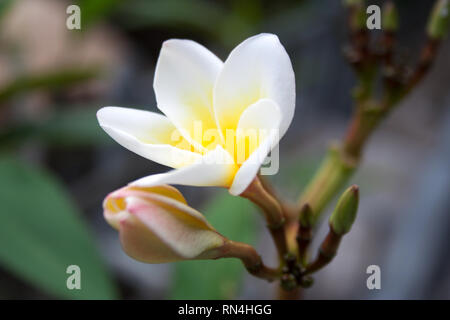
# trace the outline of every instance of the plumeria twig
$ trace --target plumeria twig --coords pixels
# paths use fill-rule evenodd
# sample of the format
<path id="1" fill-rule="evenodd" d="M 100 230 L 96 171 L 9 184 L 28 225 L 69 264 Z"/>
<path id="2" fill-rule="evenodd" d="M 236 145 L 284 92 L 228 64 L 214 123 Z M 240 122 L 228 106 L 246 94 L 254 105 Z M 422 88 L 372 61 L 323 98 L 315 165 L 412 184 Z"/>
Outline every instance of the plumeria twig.
<path id="1" fill-rule="evenodd" d="M 257 176 L 250 185 L 241 195 L 243 197 L 248 199 L 257 205 L 263 211 L 267 224 L 267 226 L 271 234 L 277 248 L 278 253 L 281 259 L 288 251 L 286 236 L 284 227 L 286 219 L 285 219 L 282 208 L 278 201 L 264 188 L 259 178 Z"/>
<path id="2" fill-rule="evenodd" d="M 270 281 L 272 281 L 280 278 L 281 274 L 280 270 L 271 268 L 266 266 L 263 262 L 260 256 L 253 247 L 247 244 L 230 240 L 220 249 L 224 251 L 220 258 L 229 258 L 231 257 L 240 259 L 248 271 L 248 272 L 257 277 Z"/>
<path id="3" fill-rule="evenodd" d="M 298 215 L 296 215 L 297 211 L 295 203 L 290 202 L 288 199 L 284 199 L 279 195 L 277 191 L 266 177 L 258 174 L 258 178 L 260 181 L 263 187 L 280 205 L 282 209 L 284 217 L 288 220 L 292 218 L 294 218 Z"/>
<path id="4" fill-rule="evenodd" d="M 296 222 L 287 213 L 288 206 L 275 197 L 273 192 L 266 182 L 262 185 L 257 178 L 243 195 L 254 202 L 263 209 L 269 226 L 283 232 L 271 233 L 274 237 L 279 253 L 288 253 L 284 232 L 291 249 L 291 238 L 296 235 L 297 257 L 290 254 L 280 255 L 283 264 L 281 280 L 281 297 L 293 297 L 299 293 L 299 287 L 306 287 L 313 283 L 309 275 L 322 268 L 330 262 L 336 254 L 343 235 L 349 232 L 355 218 L 358 204 L 358 187 L 351 186 L 341 197 L 330 219 L 330 231 L 321 245 L 316 259 L 308 265 L 307 258 L 307 250 L 312 237 L 312 227 L 319 219 L 321 212 L 351 176 L 359 164 L 364 147 L 372 134 L 389 113 L 424 77 L 434 62 L 441 40 L 445 34 L 449 19 L 448 14 L 443 12 L 449 9 L 449 0 L 437 0 L 427 30 L 428 39 L 425 45 L 416 69 L 409 74 L 396 65 L 393 52 L 398 21 L 395 5 L 390 1 L 383 8 L 384 31 L 382 37 L 382 53 L 376 53 L 369 46 L 369 33 L 365 25 L 364 1 L 346 1 L 350 11 L 349 23 L 351 46 L 345 51 L 358 76 L 358 83 L 354 91 L 355 109 L 344 139 L 340 144 L 333 144 L 315 176 L 299 199 L 300 220 Z M 373 91 L 377 70 L 381 66 L 384 83 L 384 91 L 380 98 L 376 98 Z M 286 225 L 284 218 L 289 218 Z"/>
<path id="5" fill-rule="evenodd" d="M 320 247 L 318 255 L 314 261 L 307 266 L 303 274 L 304 275 L 308 275 L 317 271 L 321 269 L 329 263 L 330 263 L 336 254 L 342 237 L 334 232 L 331 226 L 329 232 L 325 239 L 322 243 Z"/>
<path id="6" fill-rule="evenodd" d="M 381 45 L 382 51 L 380 57 L 382 58 L 383 66 L 386 72 L 382 73 L 385 75 L 391 75 L 394 70 L 393 55 L 394 47 L 396 43 L 396 36 L 398 25 L 398 15 L 397 10 L 395 5 L 392 1 L 388 1 L 383 5 L 382 25 Z"/>
<path id="7" fill-rule="evenodd" d="M 418 84 L 425 76 L 432 65 L 434 61 L 441 43 L 440 39 L 437 39 L 429 37 L 426 42 L 422 49 L 420 59 L 418 64 L 416 68 L 409 79 L 407 84 L 406 91 L 408 92 Z"/>
<path id="8" fill-rule="evenodd" d="M 322 268 L 330 262 L 336 253 L 342 236 L 349 230 L 340 228 L 336 221 L 338 215 L 335 212 L 330 220 L 330 231 L 323 243 L 315 260 L 307 265 L 307 249 L 312 236 L 312 224 L 318 221 L 322 211 L 355 171 L 360 161 L 363 150 L 368 140 L 374 131 L 390 112 L 425 76 L 435 60 L 441 40 L 446 33 L 449 21 L 449 17 L 445 10 L 449 10 L 449 0 L 437 0 L 430 19 L 427 31 L 428 39 L 422 50 L 421 57 L 414 71 L 409 74 L 396 65 L 393 52 L 396 40 L 395 38 L 398 21 L 395 5 L 390 1 L 383 7 L 383 17 L 382 52 L 377 54 L 369 46 L 369 33 L 365 26 L 365 13 L 363 1 L 347 1 L 350 10 L 349 23 L 351 44 L 346 51 L 349 61 L 356 71 L 358 78 L 358 83 L 354 91 L 355 109 L 344 139 L 340 144 L 333 144 L 316 174 L 301 196 L 298 203 L 301 217 L 305 218 L 305 211 L 314 216 L 310 225 L 300 218 L 300 222 L 290 221 L 287 226 L 288 242 L 296 235 L 299 266 L 306 266 L 297 280 L 298 285 L 303 286 L 307 284 L 306 276 Z M 377 70 L 381 66 L 384 83 L 384 92 L 379 99 L 375 98 L 373 90 Z M 291 288 L 293 274 L 292 270 L 285 267 L 285 273 L 282 278 L 286 288 Z M 353 221 L 356 209 L 349 215 L 350 219 L 343 221 L 350 225 Z M 357 196 L 357 187 L 353 186 L 346 192 Z"/>
<path id="9" fill-rule="evenodd" d="M 352 44 L 352 51 L 359 52 L 357 64 L 358 85 L 355 94 L 355 109 L 344 139 L 340 145 L 334 145 L 323 161 L 318 171 L 299 200 L 300 207 L 306 203 L 310 205 L 317 219 L 325 207 L 348 180 L 358 166 L 362 152 L 368 140 L 374 131 L 394 107 L 422 80 L 434 61 L 438 50 L 438 44 L 446 33 L 447 23 L 448 17 L 440 13 L 448 7 L 449 0 L 438 0 L 430 17 L 429 27 L 427 31 L 429 39 L 423 50 L 422 56 L 415 70 L 406 82 L 393 82 L 385 89 L 385 93 L 379 101 L 372 97 L 373 80 L 378 61 L 372 59 L 373 54 L 365 54 L 364 45 L 361 45 L 361 40 L 355 40 L 355 25 L 350 25 Z M 351 60 L 352 65 L 356 63 Z M 352 11 L 353 16 L 355 11 Z"/>

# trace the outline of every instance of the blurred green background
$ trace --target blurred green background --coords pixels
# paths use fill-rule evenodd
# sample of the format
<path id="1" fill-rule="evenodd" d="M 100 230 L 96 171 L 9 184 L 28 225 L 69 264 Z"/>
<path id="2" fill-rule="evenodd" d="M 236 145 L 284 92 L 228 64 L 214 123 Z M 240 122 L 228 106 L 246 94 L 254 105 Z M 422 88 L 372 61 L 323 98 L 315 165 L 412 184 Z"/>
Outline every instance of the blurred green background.
<path id="1" fill-rule="evenodd" d="M 191 299 L 270 298 L 274 287 L 246 275 L 239 261 L 192 261 L 169 265 L 146 265 L 130 259 L 121 251 L 116 232 L 103 221 L 101 203 L 107 193 L 139 177 L 168 169 L 143 159 L 114 143 L 98 126 L 95 113 L 101 106 L 118 105 L 157 111 L 152 86 L 154 68 L 162 42 L 169 38 L 188 38 L 202 43 L 224 60 L 231 49 L 248 37 L 261 32 L 272 32 L 278 35 L 291 57 L 297 81 L 297 107 L 294 121 L 280 148 L 280 172 L 271 179 L 287 198 L 295 199 L 318 165 L 329 140 L 341 137 L 351 110 L 351 91 L 355 77 L 340 53 L 346 38 L 346 13 L 339 1 L 199 0 L 84 0 L 80 1 L 44 0 L 0 0 L 0 299 L 80 298 L 85 299 L 160 299 L 164 298 Z M 421 269 L 435 285 L 430 287 L 411 279 L 397 283 L 393 280 L 386 296 L 375 296 L 365 288 L 365 268 L 370 264 L 379 264 L 396 280 L 395 273 L 409 266 L 389 257 L 401 232 L 417 191 L 411 187 L 420 183 L 431 154 L 440 154 L 440 133 L 448 124 L 441 117 L 448 108 L 450 75 L 449 46 L 444 44 L 435 69 L 427 81 L 382 128 L 369 149 L 365 164 L 354 179 L 362 188 L 361 214 L 356 229 L 344 243 L 337 259 L 330 267 L 318 274 L 316 285 L 306 294 L 305 298 L 370 298 L 385 297 L 408 298 L 419 292 L 425 298 L 450 298 L 450 268 L 439 270 L 429 262 Z M 254 208 L 247 202 L 218 189 L 181 188 L 191 204 L 201 210 L 218 230 L 230 238 L 256 245 L 270 265 L 274 262 L 274 249 Z M 401 17 L 399 57 L 409 63 L 416 59 L 431 1 L 397 1 Z M 66 30 L 66 7 L 77 3 L 81 8 L 82 31 Z M 450 265 L 450 258 L 439 245 L 447 241 L 438 231 L 429 241 L 433 248 L 440 247 L 430 259 L 439 265 Z M 66 267 L 73 264 L 81 266 L 82 290 L 68 290 Z M 413 224 L 406 234 L 418 234 Z M 439 176 L 449 177 L 444 167 Z M 448 220 L 436 220 L 448 227 Z M 448 210 L 448 203 L 439 212 Z"/>

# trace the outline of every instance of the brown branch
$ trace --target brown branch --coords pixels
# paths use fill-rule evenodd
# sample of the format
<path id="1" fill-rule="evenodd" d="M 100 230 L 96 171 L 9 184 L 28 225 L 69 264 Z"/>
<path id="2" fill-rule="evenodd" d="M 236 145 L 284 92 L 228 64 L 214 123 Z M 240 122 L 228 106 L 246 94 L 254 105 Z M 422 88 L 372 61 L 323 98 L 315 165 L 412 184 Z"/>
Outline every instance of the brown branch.
<path id="1" fill-rule="evenodd" d="M 441 41 L 437 39 L 428 38 L 425 45 L 422 49 L 420 57 L 418 64 L 416 68 L 410 77 L 407 84 L 406 88 L 406 92 L 408 92 L 416 86 L 426 75 L 433 64 L 435 60 Z"/>

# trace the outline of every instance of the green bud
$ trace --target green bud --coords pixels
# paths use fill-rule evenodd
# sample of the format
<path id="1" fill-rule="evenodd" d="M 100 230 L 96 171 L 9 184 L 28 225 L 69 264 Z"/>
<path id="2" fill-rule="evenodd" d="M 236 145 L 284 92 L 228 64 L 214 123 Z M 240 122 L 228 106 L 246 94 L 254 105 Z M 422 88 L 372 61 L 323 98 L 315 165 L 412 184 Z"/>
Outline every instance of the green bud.
<path id="1" fill-rule="evenodd" d="M 388 2 L 383 6 L 382 17 L 382 26 L 383 30 L 388 31 L 396 31 L 398 27 L 398 13 L 396 7 L 393 2 Z"/>
<path id="2" fill-rule="evenodd" d="M 343 235 L 349 232 L 356 217 L 358 207 L 359 197 L 359 190 L 358 186 L 354 185 L 346 190 L 341 196 L 329 220 L 330 225 L 332 229 L 335 233 L 339 235 Z"/>
<path id="3" fill-rule="evenodd" d="M 449 26 L 450 16 L 450 0 L 438 0 L 435 5 L 430 15 L 428 24 L 427 29 L 428 36 L 434 39 L 443 39 L 447 34 Z"/>
<path id="4" fill-rule="evenodd" d="M 304 204 L 301 209 L 300 212 L 299 219 L 300 217 L 300 225 L 305 228 L 311 228 L 313 224 L 314 220 L 314 216 L 311 208 L 309 204 Z"/>

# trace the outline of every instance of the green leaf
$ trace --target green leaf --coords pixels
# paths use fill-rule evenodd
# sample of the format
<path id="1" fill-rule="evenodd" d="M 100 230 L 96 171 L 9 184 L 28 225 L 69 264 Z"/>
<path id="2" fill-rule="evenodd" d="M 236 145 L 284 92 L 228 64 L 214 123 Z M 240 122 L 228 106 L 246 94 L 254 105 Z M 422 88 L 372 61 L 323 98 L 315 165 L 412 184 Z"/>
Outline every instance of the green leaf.
<path id="1" fill-rule="evenodd" d="M 86 226 L 61 185 L 48 173 L 28 166 L 13 157 L 0 156 L 0 257 L 0 262 L 4 268 L 27 281 L 36 287 L 55 297 L 62 298 L 101 299 L 110 299 L 116 297 L 115 287 L 108 274 L 101 260 Z M 70 274 L 66 274 L 67 267 L 71 265 L 78 265 L 81 270 L 81 290 L 69 290 L 65 284 Z"/>
<path id="2" fill-rule="evenodd" d="M 242 278 L 245 269 L 240 261 L 236 259 L 221 259 L 219 260 L 209 260 L 187 261 L 181 262 L 176 265 L 173 289 L 171 299 L 234 299 L 239 291 Z M 228 194 L 221 194 L 212 199 L 203 211 L 209 222 L 221 233 L 232 240 L 253 243 L 255 239 L 255 233 L 256 217 L 252 203 L 240 197 L 234 197 Z"/>

